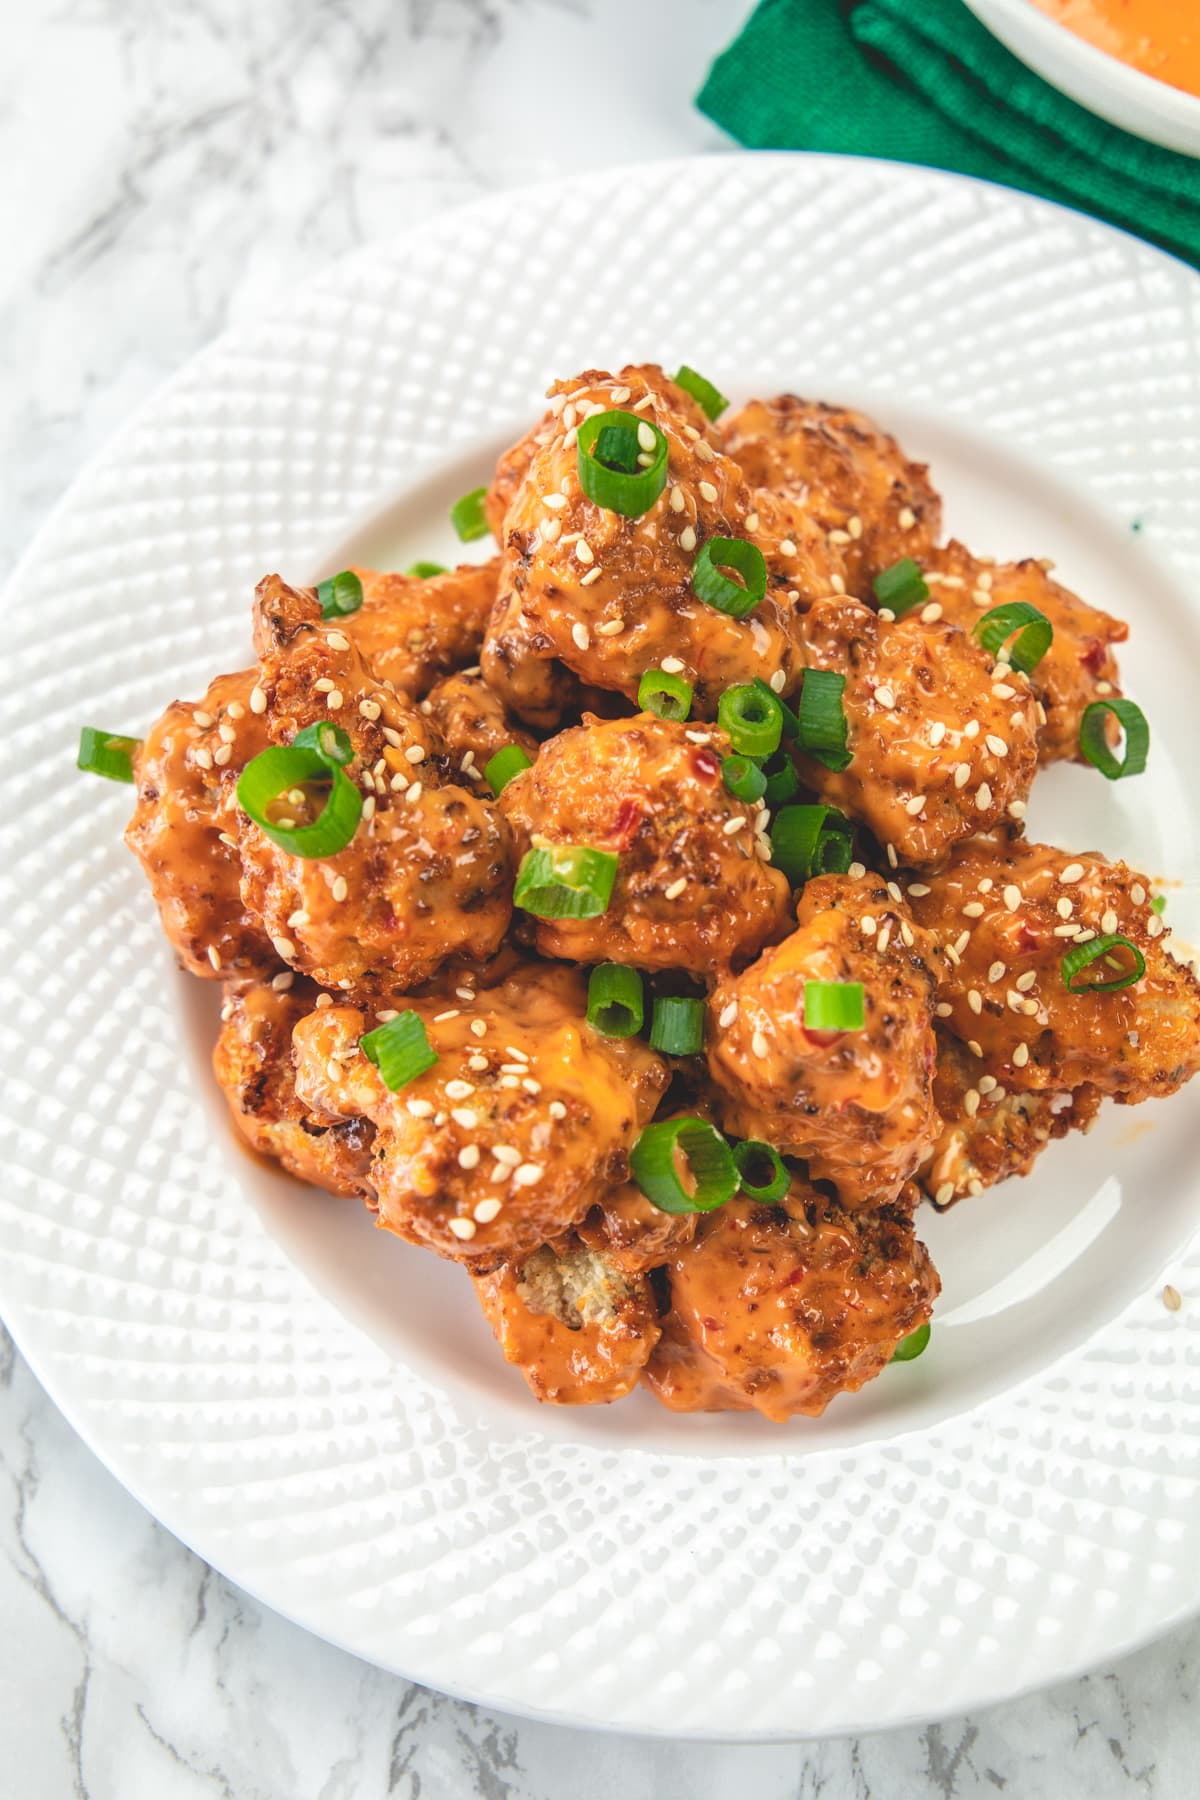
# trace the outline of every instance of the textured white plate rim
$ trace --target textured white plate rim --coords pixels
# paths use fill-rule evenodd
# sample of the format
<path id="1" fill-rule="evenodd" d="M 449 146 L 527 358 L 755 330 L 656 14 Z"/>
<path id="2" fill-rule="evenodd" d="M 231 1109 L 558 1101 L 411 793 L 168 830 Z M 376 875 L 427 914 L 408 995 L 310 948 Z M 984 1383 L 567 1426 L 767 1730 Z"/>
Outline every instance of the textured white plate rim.
<path id="1" fill-rule="evenodd" d="M 78 1408 L 61 1364 L 41 1355 L 35 1332 L 24 1331 L 19 1304 L 13 1310 L 14 1335 L 42 1381 L 81 1436 L 145 1506 L 201 1554 L 209 1555 L 201 1541 L 143 1490 L 136 1470 L 103 1439 L 99 1418 L 90 1419 L 85 1409 Z M 42 544 L 70 508 L 74 492 L 110 459 L 179 384 L 194 380 L 208 359 L 220 356 L 241 334 L 237 329 L 210 347 L 152 395 L 123 429 L 88 465 L 70 492 L 55 507 L 13 573 L 14 584 L 36 561 Z M 1190 1616 L 1200 1596 L 1190 1595 L 1148 1625 L 1128 1635 L 1110 1634 L 1103 1645 L 1076 1658 L 1058 1658 L 1051 1673 L 1041 1672 L 1000 1692 L 981 1692 L 971 1704 L 992 1703 L 1095 1665 L 1099 1657 L 1124 1653 Z M 500 1694 L 457 1684 L 442 1671 L 436 1675 L 437 1685 L 466 1698 L 549 1720 L 640 1731 L 650 1735 L 675 1735 L 669 1723 L 648 1725 L 535 1706 L 524 1696 Z M 1013 197 L 1007 189 L 899 164 L 872 164 L 866 159 L 783 157 L 755 157 L 754 162 L 761 168 L 848 163 L 890 171 L 890 180 L 955 187 L 965 185 Z M 208 1557 L 242 1587 L 276 1610 L 354 1652 L 357 1647 L 300 1608 L 280 1606 L 278 1600 L 238 1569 L 236 1557 Z M 542 184 L 499 202 L 558 192 L 584 193 L 607 188 L 619 172 L 607 171 L 562 183 Z M 840 1730 L 870 1730 L 934 1716 L 936 1708 L 925 1707 L 883 1718 L 849 1719 L 838 1725 Z M 1140 257 L 1158 257 L 1173 268 L 1185 267 L 1175 259 L 1126 235 L 1089 222 L 1089 229 L 1136 245 Z M 696 167 L 695 160 L 654 165 L 648 172 L 665 182 Z M 405 1666 L 373 1651 L 370 1658 L 417 1680 L 432 1679 L 419 1667 Z M 801 1728 L 754 1731 L 754 1738 L 792 1740 L 807 1735 Z M 731 1742 L 743 1733 L 692 1728 L 687 1735 Z M 740 158 L 708 158 L 703 165 L 710 170 L 741 162 Z M 459 217 L 490 211 L 497 203 L 492 199 L 463 210 Z M 1023 202 L 1040 210 L 1059 212 L 1075 222 L 1078 217 L 1065 208 L 1049 208 L 1045 203 Z M 368 245 L 352 258 L 355 265 L 369 260 L 375 251 Z M 787 1448 L 781 1446 L 767 1450 L 769 1458 L 787 1460 Z M 445 228 L 450 221 L 443 219 L 430 229 Z"/>

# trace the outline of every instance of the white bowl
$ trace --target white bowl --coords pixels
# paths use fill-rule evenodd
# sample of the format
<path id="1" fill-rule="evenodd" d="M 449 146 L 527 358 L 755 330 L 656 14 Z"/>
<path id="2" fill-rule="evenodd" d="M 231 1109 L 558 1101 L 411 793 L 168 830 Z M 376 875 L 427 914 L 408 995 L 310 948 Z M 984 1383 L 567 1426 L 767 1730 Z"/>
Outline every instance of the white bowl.
<path id="1" fill-rule="evenodd" d="M 1059 90 L 1106 121 L 1163 147 L 1200 157 L 1200 99 L 1130 67 L 1092 45 L 1046 15 L 1029 0 L 965 0 L 972 11 L 1014 55 Z"/>

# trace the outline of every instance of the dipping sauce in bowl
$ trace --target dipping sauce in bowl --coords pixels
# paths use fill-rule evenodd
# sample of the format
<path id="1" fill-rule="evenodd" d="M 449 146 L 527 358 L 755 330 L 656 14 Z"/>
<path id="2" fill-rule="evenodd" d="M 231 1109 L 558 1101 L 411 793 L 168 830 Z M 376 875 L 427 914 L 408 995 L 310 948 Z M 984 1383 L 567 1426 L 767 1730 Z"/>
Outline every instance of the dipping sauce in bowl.
<path id="1" fill-rule="evenodd" d="M 1086 41 L 1129 66 L 1192 95 L 1200 96 L 1200 11 L 1187 0 L 1033 0 L 1036 7 Z"/>

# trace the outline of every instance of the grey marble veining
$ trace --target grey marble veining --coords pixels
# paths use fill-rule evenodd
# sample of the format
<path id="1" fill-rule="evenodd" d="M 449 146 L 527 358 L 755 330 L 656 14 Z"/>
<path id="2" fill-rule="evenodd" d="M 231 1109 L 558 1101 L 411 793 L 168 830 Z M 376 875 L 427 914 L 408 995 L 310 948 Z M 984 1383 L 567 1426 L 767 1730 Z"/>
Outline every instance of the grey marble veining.
<path id="1" fill-rule="evenodd" d="M 605 162 L 705 150 L 718 140 L 689 103 L 709 58 L 734 32 L 750 0 L 243 0 L 13 0 L 0 17 L 0 225 L 7 254 L 0 266 L 0 566 L 7 566 L 77 470 L 158 383 L 214 334 L 352 247 L 489 189 Z M 345 1800 L 394 1795 L 406 1800 L 742 1800 L 964 1800 L 1000 1794 L 1031 1800 L 1180 1799 L 1195 1793 L 1200 1762 L 1200 1625 L 1082 1680 L 978 1716 L 856 1740 L 757 1749 L 651 1743 L 514 1721 L 404 1683 L 311 1638 L 236 1590 L 162 1530 L 83 1447 L 0 1331 L 0 1800 Z"/>

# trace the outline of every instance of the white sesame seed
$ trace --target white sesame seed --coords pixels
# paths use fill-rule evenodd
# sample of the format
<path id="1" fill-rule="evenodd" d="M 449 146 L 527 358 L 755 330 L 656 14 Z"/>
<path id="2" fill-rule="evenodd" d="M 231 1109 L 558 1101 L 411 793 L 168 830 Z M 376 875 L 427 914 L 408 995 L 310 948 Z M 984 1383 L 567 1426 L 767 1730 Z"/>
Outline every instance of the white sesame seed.
<path id="1" fill-rule="evenodd" d="M 716 453 L 708 443 L 698 436 L 695 441 L 695 455 L 703 462 L 714 462 L 716 458 Z"/>
<path id="2" fill-rule="evenodd" d="M 751 511 L 746 515 L 745 524 L 746 528 L 749 532 L 754 533 L 758 531 L 760 522 L 757 511 Z"/>
<path id="3" fill-rule="evenodd" d="M 996 1078 L 990 1075 L 985 1075 L 980 1077 L 976 1085 L 981 1096 L 985 1096 L 993 1091 L 997 1086 Z"/>
<path id="4" fill-rule="evenodd" d="M 679 877 L 664 890 L 664 896 L 667 900 L 672 901 L 680 897 L 686 889 L 687 883 L 686 877 Z"/>
<path id="5" fill-rule="evenodd" d="M 1001 700 L 1006 700 L 1015 697 L 1017 690 L 1006 683 L 1002 682 L 993 686 L 992 692 L 994 697 Z"/>
<path id="6" fill-rule="evenodd" d="M 851 542 L 850 535 L 847 531 L 835 528 L 827 532 L 827 540 L 830 544 L 839 545 L 845 544 Z"/>
<path id="7" fill-rule="evenodd" d="M 967 1040 L 967 1047 L 975 1057 L 982 1058 L 983 1052 L 981 1047 L 976 1040 Z"/>
<path id="8" fill-rule="evenodd" d="M 671 489 L 669 500 L 671 511 L 682 512 L 685 508 L 685 497 L 682 489 L 677 485 Z"/>
<path id="9" fill-rule="evenodd" d="M 385 742 L 390 746 L 396 748 L 401 748 L 403 741 L 398 731 L 386 725 L 381 728 Z M 379 772 L 379 764 L 376 771 Z"/>
<path id="10" fill-rule="evenodd" d="M 654 429 L 648 422 L 643 420 L 639 424 L 637 430 L 637 441 L 642 451 L 653 452 L 656 448 L 658 440 Z"/>
<path id="11" fill-rule="evenodd" d="M 278 954 L 286 960 L 297 954 L 295 944 L 284 935 L 272 936 L 272 943 Z"/>
<path id="12" fill-rule="evenodd" d="M 761 1030 L 756 1030 L 753 1035 L 751 1045 L 753 1055 L 759 1059 L 765 1059 L 769 1053 L 769 1047 L 767 1038 Z"/>
<path id="13" fill-rule="evenodd" d="M 294 979 L 294 974 L 290 969 L 277 974 L 272 978 L 271 985 L 276 992 L 285 992 L 292 986 Z"/>
<path id="14" fill-rule="evenodd" d="M 446 1096 L 452 1100 L 460 1100 L 467 1099 L 475 1091 L 473 1085 L 461 1079 L 455 1079 L 446 1083 L 445 1088 Z"/>
<path id="15" fill-rule="evenodd" d="M 894 708 L 895 698 L 892 688 L 884 683 L 874 689 L 874 698 L 877 704 L 886 709 Z"/>
<path id="16" fill-rule="evenodd" d="M 561 1101 L 555 1100 L 550 1103 L 548 1109 L 550 1116 L 556 1120 L 561 1120 L 566 1117 L 566 1107 Z"/>
<path id="17" fill-rule="evenodd" d="M 782 669 L 777 669 L 771 675 L 769 679 L 769 685 L 774 693 L 781 693 L 786 683 L 786 672 Z"/>
<path id="18" fill-rule="evenodd" d="M 350 647 L 350 642 L 341 632 L 331 631 L 326 634 L 326 641 L 332 648 L 338 651 L 347 651 Z"/>
<path id="19" fill-rule="evenodd" d="M 1061 883 L 1068 885 L 1078 883 L 1083 877 L 1085 872 L 1082 863 L 1074 862 L 1062 870 L 1059 878 Z"/>
<path id="20" fill-rule="evenodd" d="M 428 1100 L 417 1098 L 410 1098 L 406 1103 L 406 1110 L 411 1116 L 424 1119 L 432 1116 L 434 1109 L 433 1104 Z"/>
<path id="21" fill-rule="evenodd" d="M 410 764 L 417 765 L 425 760 L 426 754 L 424 747 L 418 744 L 413 744 L 404 751 L 405 758 Z"/>
<path id="22" fill-rule="evenodd" d="M 1131 887 L 1130 896 L 1134 904 L 1139 906 L 1143 904 L 1147 897 L 1147 892 L 1144 886 L 1140 883 L 1136 883 Z"/>
<path id="23" fill-rule="evenodd" d="M 420 797 L 423 790 L 423 785 L 421 781 L 417 780 L 411 783 L 408 787 L 405 794 L 405 799 L 408 804 L 415 804 Z"/>
<path id="24" fill-rule="evenodd" d="M 599 637 L 611 637 L 619 634 L 624 628 L 625 622 L 623 618 L 616 618 L 595 627 L 595 634 Z"/>
<path id="25" fill-rule="evenodd" d="M 685 665 L 680 659 L 671 655 L 661 659 L 660 666 L 663 672 L 671 674 L 678 674 L 682 672 Z"/>
<path id="26" fill-rule="evenodd" d="M 1022 1011 L 1028 1016 L 1034 1016 L 1040 1011 L 1040 1002 L 1034 998 L 1026 998 L 1022 1004 Z"/>
<path id="27" fill-rule="evenodd" d="M 580 537 L 575 546 L 575 555 L 578 561 L 585 565 L 591 565 L 594 561 L 594 553 L 587 539 Z"/>
<path id="28" fill-rule="evenodd" d="M 1149 937 L 1155 939 L 1162 935 L 1164 928 L 1163 920 L 1157 915 L 1152 915 L 1146 925 L 1146 930 Z"/>
<path id="29" fill-rule="evenodd" d="M 888 841 L 885 848 L 887 859 L 890 867 L 894 869 L 898 868 L 898 856 L 894 844 Z"/>
<path id="30" fill-rule="evenodd" d="M 600 567 L 594 567 L 586 575 L 581 578 L 580 587 L 589 587 L 597 582 L 602 576 L 603 572 Z"/>
<path id="31" fill-rule="evenodd" d="M 344 703 L 344 696 L 341 690 L 335 688 L 326 695 L 326 705 L 329 710 L 337 710 L 341 708 Z"/>
<path id="32" fill-rule="evenodd" d="M 911 816 L 918 816 L 924 809 L 926 801 L 926 795 L 914 795 L 905 804 L 905 810 Z"/>
<path id="33" fill-rule="evenodd" d="M 954 947 L 957 953 L 961 956 L 968 944 L 970 939 L 970 933 L 969 929 L 964 929 L 960 934 L 955 943 Z"/>
<path id="34" fill-rule="evenodd" d="M 478 1114 L 475 1110 L 468 1108 L 453 1108 L 449 1117 L 464 1130 L 472 1130 L 476 1128 L 479 1122 Z"/>
<path id="35" fill-rule="evenodd" d="M 961 790 L 966 784 L 970 777 L 971 771 L 970 765 L 965 763 L 958 763 L 954 768 L 954 784 L 956 788 Z"/>
<path id="36" fill-rule="evenodd" d="M 900 933 L 903 943 L 910 948 L 914 946 L 915 942 L 915 935 L 911 926 L 905 921 L 901 921 L 900 926 Z"/>
<path id="37" fill-rule="evenodd" d="M 1013 1050 L 1011 1061 L 1015 1067 L 1023 1067 L 1028 1063 L 1030 1051 L 1027 1043 L 1021 1042 Z"/>
<path id="38" fill-rule="evenodd" d="M 877 948 L 882 955 L 887 950 L 891 935 L 891 924 L 885 921 L 878 935 L 877 942 Z"/>
<path id="39" fill-rule="evenodd" d="M 970 1087 L 963 1096 L 963 1110 L 969 1118 L 973 1118 L 977 1114 L 980 1102 L 980 1096 L 977 1090 Z"/>
<path id="40" fill-rule="evenodd" d="M 218 767 L 225 767 L 230 763 L 232 756 L 232 747 L 228 742 L 220 744 L 213 753 L 212 760 L 214 765 Z"/>
<path id="41" fill-rule="evenodd" d="M 1056 909 L 1060 917 L 1064 919 L 1071 917 L 1073 910 L 1073 903 L 1068 897 L 1060 897 L 1056 904 Z"/>
<path id="42" fill-rule="evenodd" d="M 709 503 L 715 503 L 718 497 L 718 490 L 713 484 L 707 481 L 701 481 L 698 485 L 698 491 L 702 499 Z"/>
<path id="43" fill-rule="evenodd" d="M 459 1151 L 457 1160 L 460 1167 L 466 1170 L 472 1169 L 478 1166 L 480 1159 L 480 1150 L 477 1144 L 472 1143 L 465 1146 Z"/>
<path id="44" fill-rule="evenodd" d="M 1008 755 L 1009 746 L 1005 740 L 994 734 L 988 734 L 985 739 L 986 746 L 995 755 L 1002 758 Z"/>
<path id="45" fill-rule="evenodd" d="M 358 711 L 361 716 L 371 722 L 376 722 L 380 718 L 382 709 L 378 703 L 369 699 L 362 699 L 359 704 Z"/>
<path id="46" fill-rule="evenodd" d="M 903 894 L 897 882 L 889 880 L 886 885 L 886 890 L 891 898 L 898 903 L 903 901 Z"/>
<path id="47" fill-rule="evenodd" d="M 456 997 L 467 1001 L 473 1001 L 476 997 L 476 993 L 474 989 L 464 986 L 456 986 L 455 991 Z"/>
<path id="48" fill-rule="evenodd" d="M 946 1002 L 939 1002 L 934 1008 L 936 1016 L 944 1018 L 950 1017 L 953 1012 L 953 1008 L 951 1004 Z"/>
<path id="49" fill-rule="evenodd" d="M 345 901 L 349 891 L 348 882 L 345 876 L 339 874 L 335 879 L 331 887 L 331 896 L 335 903 L 341 903 Z"/>
<path id="50" fill-rule="evenodd" d="M 895 612 L 891 609 L 886 607 L 880 607 L 877 612 L 877 618 L 882 622 L 895 622 L 896 616 Z"/>
<path id="51" fill-rule="evenodd" d="M 780 541 L 778 548 L 779 552 L 784 557 L 794 557 L 797 553 L 797 547 L 793 540 L 786 538 Z"/>
<path id="52" fill-rule="evenodd" d="M 978 1015 L 982 1013 L 983 1007 L 982 997 L 976 989 L 972 988 L 967 991 L 967 998 L 968 1004 L 971 1010 Z"/>
<path id="53" fill-rule="evenodd" d="M 434 1016 L 434 1023 L 448 1022 L 460 1016 L 460 1009 L 448 1009 Z"/>
<path id="54" fill-rule="evenodd" d="M 1101 920 L 1101 931 L 1106 934 L 1116 933 L 1118 922 L 1117 913 L 1109 907 L 1103 914 Z"/>
<path id="55" fill-rule="evenodd" d="M 852 539 L 857 540 L 861 538 L 863 529 L 862 520 L 856 513 L 847 520 L 847 528 Z"/>
<path id="56" fill-rule="evenodd" d="M 542 1165 L 530 1162 L 524 1162 L 517 1167 L 513 1176 L 513 1182 L 515 1186 L 526 1187 L 536 1185 L 542 1178 L 544 1170 Z"/>
<path id="57" fill-rule="evenodd" d="M 521 1086 L 528 1092 L 533 1095 L 537 1095 L 541 1093 L 541 1084 L 531 1077 L 524 1077 L 521 1082 Z"/>
<path id="58" fill-rule="evenodd" d="M 985 782 L 980 784 L 976 796 L 976 804 L 980 811 L 986 810 L 992 804 L 992 792 L 989 785 Z"/>
<path id="59" fill-rule="evenodd" d="M 555 516 L 540 522 L 539 531 L 543 542 L 552 543 L 558 540 L 562 528 L 561 521 Z"/>
<path id="60" fill-rule="evenodd" d="M 1053 935 L 1057 937 L 1075 937 L 1081 929 L 1079 925 L 1075 923 L 1063 925 L 1054 928 Z"/>
<path id="61" fill-rule="evenodd" d="M 927 884 L 917 882 L 909 883 L 908 891 L 909 897 L 919 898 L 927 896 L 931 890 Z"/>
<path id="62" fill-rule="evenodd" d="M 491 1153 L 495 1160 L 508 1167 L 515 1167 L 519 1165 L 522 1159 L 519 1151 L 512 1147 L 502 1144 L 492 1145 Z"/>
<path id="63" fill-rule="evenodd" d="M 496 1218 L 502 1209 L 503 1202 L 494 1196 L 479 1201 L 473 1209 L 473 1218 L 481 1224 L 488 1224 Z M 468 1146 L 467 1148 L 477 1150 L 477 1146 Z M 460 1163 L 465 1152 L 460 1154 Z M 478 1162 L 478 1154 L 474 1161 Z M 473 1162 L 470 1166 L 475 1166 Z"/>
<path id="64" fill-rule="evenodd" d="M 854 880 L 860 879 L 865 875 L 866 871 L 865 865 L 860 862 L 855 861 L 850 864 L 847 870 L 847 877 Z"/>
<path id="65" fill-rule="evenodd" d="M 488 1060 L 486 1056 L 479 1054 L 474 1054 L 468 1059 L 467 1067 L 474 1072 L 484 1072 L 488 1067 Z"/>
<path id="66" fill-rule="evenodd" d="M 696 532 L 692 526 L 688 525 L 679 534 L 679 545 L 687 553 L 695 550 L 697 541 Z"/>
<path id="67" fill-rule="evenodd" d="M 206 954 L 211 966 L 215 971 L 219 971 L 222 966 L 222 961 L 220 955 L 215 946 L 209 945 L 206 950 Z"/>
<path id="68" fill-rule="evenodd" d="M 462 1240 L 471 1240 L 476 1234 L 476 1225 L 470 1218 L 456 1217 L 449 1220 L 448 1225 L 449 1230 L 457 1237 Z"/>
<path id="69" fill-rule="evenodd" d="M 723 835 L 732 836 L 744 828 L 746 821 L 745 816 L 729 818 L 723 826 Z"/>
<path id="70" fill-rule="evenodd" d="M 487 1026 L 484 1020 L 477 1018 L 471 1021 L 469 1029 L 476 1037 L 481 1038 L 486 1034 Z"/>
<path id="71" fill-rule="evenodd" d="M 249 697 L 249 704 L 251 712 L 258 715 L 265 713 L 267 706 L 267 697 L 261 685 L 256 685 L 251 691 Z"/>
<path id="72" fill-rule="evenodd" d="M 961 910 L 965 917 L 978 918 L 983 916 L 985 909 L 983 903 L 976 901 L 965 903 Z"/>
<path id="73" fill-rule="evenodd" d="M 910 507 L 904 506 L 898 514 L 898 523 L 901 529 L 907 531 L 912 529 L 917 523 L 916 515 Z"/>
<path id="74" fill-rule="evenodd" d="M 1014 800 L 1009 803 L 1008 812 L 1011 817 L 1016 820 L 1022 819 L 1025 815 L 1027 808 L 1025 802 L 1020 800 Z"/>
<path id="75" fill-rule="evenodd" d="M 566 497 L 560 493 L 552 492 L 542 496 L 542 504 L 556 512 L 564 509 L 568 503 Z"/>
<path id="76" fill-rule="evenodd" d="M 586 651 L 590 645 L 590 634 L 587 626 L 579 621 L 572 625 L 571 635 L 574 643 L 580 650 Z"/>
<path id="77" fill-rule="evenodd" d="M 192 752 L 193 759 L 197 766 L 206 771 L 210 771 L 213 766 L 213 757 L 211 752 L 202 747 L 195 747 Z"/>

